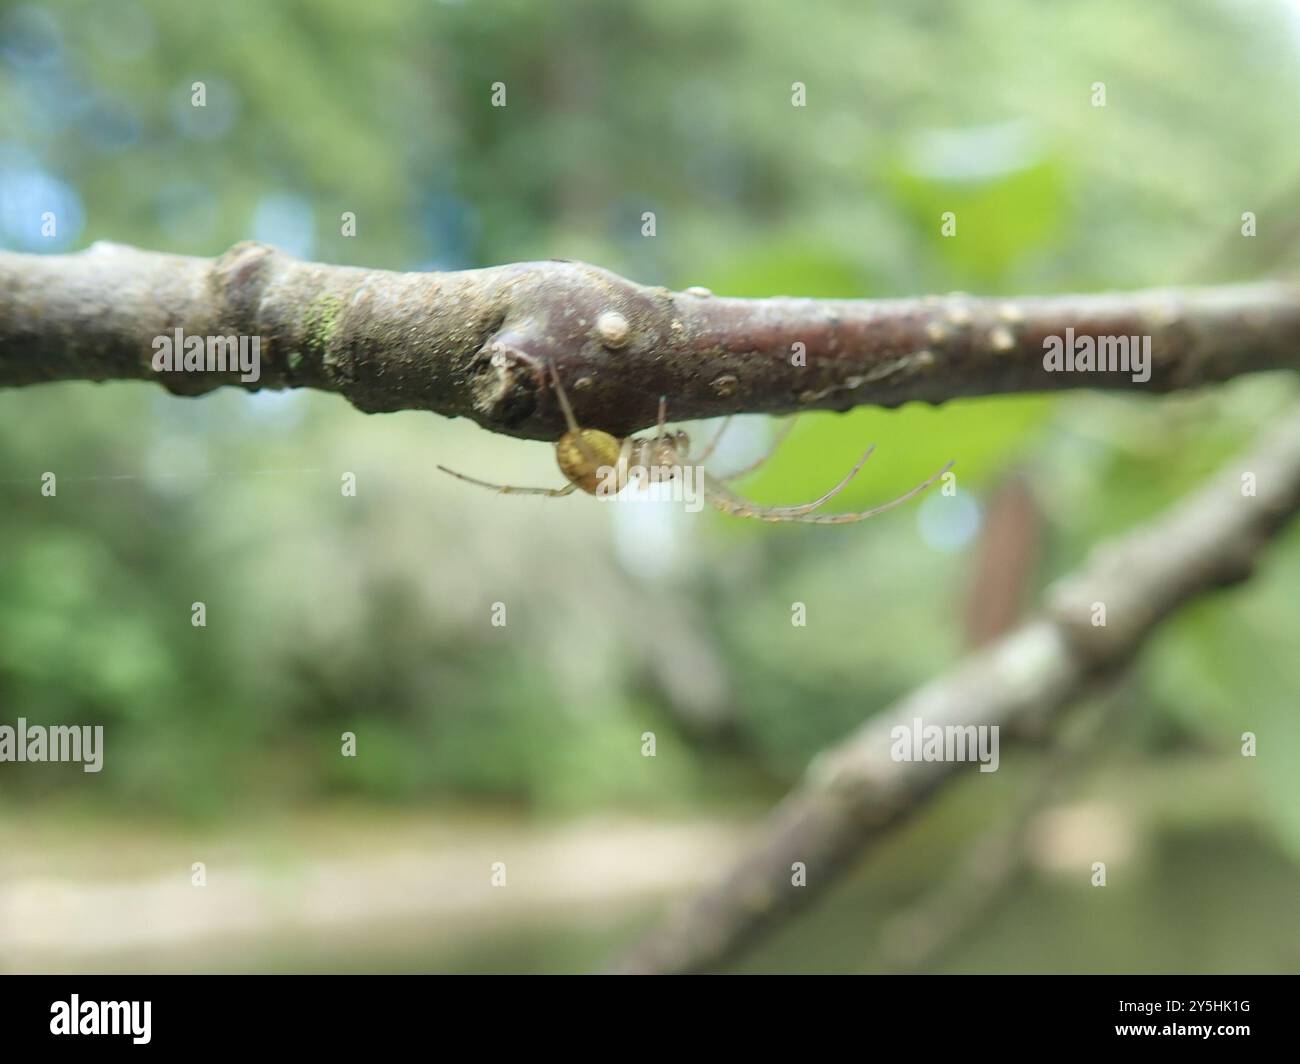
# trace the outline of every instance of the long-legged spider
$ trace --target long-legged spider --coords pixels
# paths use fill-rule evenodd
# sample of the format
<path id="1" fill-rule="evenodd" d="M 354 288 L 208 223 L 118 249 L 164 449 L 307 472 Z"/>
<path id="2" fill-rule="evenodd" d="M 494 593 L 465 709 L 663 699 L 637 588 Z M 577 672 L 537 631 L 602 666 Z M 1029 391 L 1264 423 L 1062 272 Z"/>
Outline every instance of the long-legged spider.
<path id="1" fill-rule="evenodd" d="M 522 494 L 564 497 L 579 489 L 596 496 L 615 495 L 630 483 L 639 482 L 645 470 L 666 471 L 678 477 L 687 465 L 696 467 L 708 503 L 730 515 L 767 521 L 836 524 L 856 522 L 878 515 L 915 497 L 939 480 L 954 464 L 951 460 L 942 469 L 900 496 L 863 512 L 819 515 L 811 513 L 841 492 L 853 479 L 874 451 L 873 444 L 836 486 L 812 502 L 791 506 L 762 506 L 733 493 L 726 483 L 752 472 L 768 460 L 793 427 L 794 419 L 785 425 L 769 449 L 757 461 L 724 477 L 716 477 L 703 471 L 703 464 L 713 453 L 732 419 L 726 418 L 702 454 L 691 456 L 689 436 L 682 431 L 666 431 L 666 396 L 660 399 L 657 429 L 654 436 L 618 438 L 600 430 L 579 427 L 563 387 L 553 367 L 548 367 L 569 430 L 555 443 L 558 466 L 570 483 L 560 488 L 523 487 L 495 484 L 470 477 L 439 465 L 440 470 L 463 481 L 506 494 Z"/>

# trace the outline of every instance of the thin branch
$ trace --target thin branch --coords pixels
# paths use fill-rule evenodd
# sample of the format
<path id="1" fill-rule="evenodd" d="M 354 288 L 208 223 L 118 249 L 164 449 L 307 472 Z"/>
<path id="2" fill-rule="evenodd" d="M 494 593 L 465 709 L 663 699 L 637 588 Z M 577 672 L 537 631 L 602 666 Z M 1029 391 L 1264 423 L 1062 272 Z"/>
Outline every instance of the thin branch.
<path id="1" fill-rule="evenodd" d="M 64 380 L 156 379 L 173 392 L 195 396 L 227 383 L 250 388 L 314 388 L 339 393 L 366 413 L 414 409 L 469 417 L 490 430 L 526 438 L 557 439 L 565 425 L 541 367 L 551 359 L 570 389 L 580 422 L 622 435 L 654 424 L 658 397 L 667 395 L 677 421 L 749 412 L 773 413 L 945 401 L 956 397 L 1085 387 L 1163 392 L 1215 382 L 1253 371 L 1300 368 L 1300 285 L 1278 282 L 1210 288 L 984 300 L 960 294 L 904 300 L 735 299 L 642 286 L 587 264 L 553 261 L 448 273 L 403 273 L 302 262 L 264 245 L 241 243 L 215 260 L 165 255 L 102 242 L 77 255 L 39 256 L 0 252 L 0 387 Z M 153 341 L 180 328 L 188 335 L 261 337 L 259 380 L 241 382 L 237 371 L 157 372 L 152 368 Z M 1043 341 L 1069 327 L 1078 338 L 1151 337 L 1151 379 L 1135 381 L 1133 372 L 1047 372 Z"/>
<path id="2" fill-rule="evenodd" d="M 673 914 L 616 965 L 623 972 L 683 972 L 716 968 L 770 928 L 797 912 L 839 873 L 960 773 L 975 766 L 949 761 L 900 762 L 890 758 L 891 730 L 919 718 L 927 725 L 1042 726 L 1131 659 L 1163 619 L 1200 594 L 1247 578 L 1265 543 L 1300 510 L 1300 411 L 1292 411 L 1266 434 L 1253 452 L 1232 461 L 1215 477 L 1160 518 L 1099 548 L 1082 570 L 1053 587 L 1041 615 L 903 699 L 813 762 L 804 781 L 775 811 L 754 845 L 718 884 Z M 807 886 L 791 885 L 794 863 L 805 865 Z M 1252 473 L 1257 495 L 1243 491 L 1245 473 Z M 1105 625 L 1094 626 L 1099 602 L 1105 606 Z"/>

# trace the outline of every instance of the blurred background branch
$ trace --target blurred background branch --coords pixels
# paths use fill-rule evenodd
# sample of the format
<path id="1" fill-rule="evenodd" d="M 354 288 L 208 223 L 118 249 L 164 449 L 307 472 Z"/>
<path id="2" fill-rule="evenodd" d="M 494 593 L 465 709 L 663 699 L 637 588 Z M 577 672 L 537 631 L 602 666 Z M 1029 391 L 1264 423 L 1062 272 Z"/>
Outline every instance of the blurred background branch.
<path id="1" fill-rule="evenodd" d="M 1044 613 L 908 696 L 813 761 L 802 785 L 788 796 L 771 816 L 760 838 L 720 882 L 677 911 L 617 963 L 618 971 L 633 973 L 689 972 L 714 968 L 807 903 L 835 880 L 838 874 L 972 764 L 955 760 L 901 761 L 891 758 L 892 729 L 921 720 L 928 726 L 1013 726 L 1058 714 L 1131 659 L 1164 618 L 1200 594 L 1247 578 L 1264 546 L 1300 509 L 1300 411 L 1297 407 L 1272 426 L 1253 450 L 1232 460 L 1215 477 L 1160 518 L 1098 548 L 1085 567 L 1050 590 Z M 806 868 L 806 883 L 796 882 L 795 865 Z"/>
<path id="2" fill-rule="evenodd" d="M 1043 754 L 1034 768 L 1035 776 L 1017 797 L 1011 814 L 971 844 L 952 875 L 888 917 L 883 927 L 879 947 L 885 969 L 918 973 L 934 969 L 964 938 L 988 920 L 990 913 L 1029 869 L 1033 858 L 1032 847 L 1045 814 L 1062 801 L 1113 736 L 1117 715 L 1136 709 L 1119 683 L 1099 694 L 1095 704 L 1080 714 L 1081 724 L 1073 730 L 1059 728 L 1043 736 Z"/>

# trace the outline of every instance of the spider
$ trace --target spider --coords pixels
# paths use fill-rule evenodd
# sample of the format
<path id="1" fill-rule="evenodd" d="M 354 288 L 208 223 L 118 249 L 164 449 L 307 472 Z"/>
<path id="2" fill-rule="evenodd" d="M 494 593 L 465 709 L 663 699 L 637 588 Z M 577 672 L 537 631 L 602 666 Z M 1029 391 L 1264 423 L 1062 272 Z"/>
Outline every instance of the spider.
<path id="1" fill-rule="evenodd" d="M 796 522 L 822 524 L 840 524 L 861 521 L 894 508 L 926 490 L 955 464 L 951 461 L 933 475 L 900 496 L 863 512 L 819 515 L 811 513 L 842 491 L 853 479 L 874 451 L 873 444 L 836 486 L 812 502 L 791 506 L 762 506 L 733 493 L 726 484 L 752 472 L 768 460 L 793 427 L 795 418 L 784 426 L 767 452 L 750 465 L 721 478 L 703 472 L 703 463 L 713 454 L 732 418 L 726 417 L 711 441 L 697 457 L 690 454 L 690 439 L 684 431 L 666 431 L 667 397 L 660 398 L 657 429 L 654 436 L 618 438 L 603 431 L 579 427 L 557 372 L 549 365 L 555 391 L 569 430 L 555 444 L 557 464 L 569 483 L 562 488 L 520 487 L 486 482 L 437 465 L 440 470 L 460 480 L 502 493 L 563 497 L 579 489 L 596 496 L 612 496 L 628 484 L 643 481 L 646 470 L 680 477 L 685 466 L 693 464 L 701 478 L 705 497 L 714 508 L 734 516 L 773 522 Z"/>

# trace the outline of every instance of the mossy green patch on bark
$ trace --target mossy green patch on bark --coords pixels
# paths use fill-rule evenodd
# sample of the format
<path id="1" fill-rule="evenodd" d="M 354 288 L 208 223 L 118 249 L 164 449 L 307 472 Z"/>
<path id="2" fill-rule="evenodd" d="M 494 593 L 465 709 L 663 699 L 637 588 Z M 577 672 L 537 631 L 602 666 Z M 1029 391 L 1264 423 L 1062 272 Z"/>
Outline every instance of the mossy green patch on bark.
<path id="1" fill-rule="evenodd" d="M 307 350 L 319 360 L 324 360 L 336 328 L 342 303 L 338 297 L 330 294 L 324 294 L 312 301 L 304 316 L 303 340 Z M 290 368 L 297 368 L 293 363 L 291 356 Z"/>

